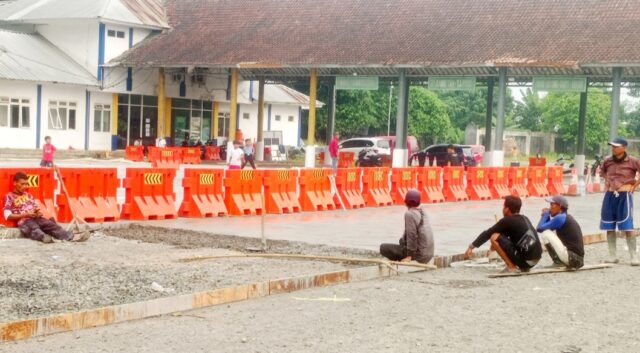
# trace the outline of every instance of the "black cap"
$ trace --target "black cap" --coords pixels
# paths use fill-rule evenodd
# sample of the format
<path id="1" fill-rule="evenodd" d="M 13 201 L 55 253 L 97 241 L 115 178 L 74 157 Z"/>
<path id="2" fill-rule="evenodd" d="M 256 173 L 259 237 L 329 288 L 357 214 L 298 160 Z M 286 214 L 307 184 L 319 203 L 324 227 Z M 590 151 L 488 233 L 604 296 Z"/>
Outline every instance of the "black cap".
<path id="1" fill-rule="evenodd" d="M 616 138 L 609 142 L 608 145 L 616 147 L 625 146 L 625 147 L 629 145 L 628 144 L 627 140 L 622 137 L 616 137 Z"/>

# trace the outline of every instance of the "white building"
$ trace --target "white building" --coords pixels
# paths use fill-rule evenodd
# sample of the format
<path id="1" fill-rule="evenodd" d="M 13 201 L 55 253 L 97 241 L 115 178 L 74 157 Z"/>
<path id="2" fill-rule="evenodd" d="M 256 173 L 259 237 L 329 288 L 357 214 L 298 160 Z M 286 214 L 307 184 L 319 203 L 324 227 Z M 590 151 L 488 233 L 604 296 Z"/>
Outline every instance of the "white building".
<path id="1" fill-rule="evenodd" d="M 229 77 L 224 72 L 166 70 L 162 76 L 158 69 L 109 68 L 110 61 L 144 40 L 153 40 L 153 35 L 169 29 L 164 17 L 164 10 L 157 0 L 2 0 L 0 4 L 0 148 L 40 148 L 45 135 L 51 136 L 57 148 L 104 150 L 121 148 L 139 138 L 150 145 L 159 137 L 171 137 L 178 146 L 188 132 L 192 141 L 228 136 L 230 106 L 228 97 Z M 281 131 L 283 145 L 298 145 L 300 140 L 301 112 L 309 107 L 308 97 L 283 85 L 267 84 L 265 88 L 265 131 Z M 257 82 L 240 81 L 238 89 L 238 119 L 236 128 L 242 130 L 244 137 L 255 139 L 257 135 Z M 164 77 L 164 103 L 158 100 L 161 88 L 161 77 Z M 164 110 L 165 122 L 158 122 L 159 110 Z"/>

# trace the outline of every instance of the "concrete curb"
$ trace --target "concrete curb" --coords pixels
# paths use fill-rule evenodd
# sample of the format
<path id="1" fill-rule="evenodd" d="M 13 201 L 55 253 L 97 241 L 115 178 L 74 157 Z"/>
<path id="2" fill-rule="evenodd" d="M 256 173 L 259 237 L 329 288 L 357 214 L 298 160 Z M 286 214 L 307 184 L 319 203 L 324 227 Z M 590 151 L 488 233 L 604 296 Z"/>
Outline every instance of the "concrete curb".
<path id="1" fill-rule="evenodd" d="M 342 283 L 346 283 L 388 277 L 393 274 L 389 269 L 383 266 L 371 266 L 359 268 L 313 275 L 288 278 L 250 284 L 195 293 L 156 299 L 133 303 L 116 305 L 77 312 L 59 314 L 46 317 L 9 322 L 0 324 L 0 342 L 8 342 L 65 332 L 113 324 L 202 308 L 307 289 Z"/>

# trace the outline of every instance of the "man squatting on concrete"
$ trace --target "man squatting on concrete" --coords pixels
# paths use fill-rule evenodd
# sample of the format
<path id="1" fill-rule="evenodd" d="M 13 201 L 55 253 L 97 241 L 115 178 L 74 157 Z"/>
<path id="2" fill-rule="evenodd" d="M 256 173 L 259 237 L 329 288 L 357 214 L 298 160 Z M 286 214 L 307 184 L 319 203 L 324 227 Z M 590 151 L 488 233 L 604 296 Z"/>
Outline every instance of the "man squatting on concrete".
<path id="1" fill-rule="evenodd" d="M 420 207 L 421 201 L 421 196 L 419 191 L 415 190 L 409 190 L 405 196 L 405 204 L 408 208 L 404 215 L 405 223 L 405 230 L 398 244 L 383 243 L 380 247 L 380 254 L 390 260 L 406 262 L 414 260 L 420 263 L 427 263 L 434 257 L 434 244 L 433 233 L 427 216 Z"/>
<path id="2" fill-rule="evenodd" d="M 479 247 L 489 240 L 491 241 L 491 249 L 495 250 L 503 260 L 507 266 L 506 270 L 515 272 L 518 268 L 523 271 L 527 271 L 538 263 L 542 254 L 542 247 L 536 231 L 527 217 L 519 213 L 522 205 L 521 199 L 516 196 L 507 196 L 504 200 L 503 208 L 502 212 L 504 217 L 493 226 L 480 234 L 469 246 L 465 254 L 465 258 L 470 259 L 473 254 L 473 249 Z"/>
<path id="3" fill-rule="evenodd" d="M 13 177 L 14 187 L 13 191 L 7 194 L 4 199 L 4 219 L 16 221 L 23 236 L 46 243 L 53 243 L 53 237 L 60 240 L 74 241 L 78 242 L 87 240 L 89 237 L 89 233 L 80 233 L 74 235 L 61 227 L 52 219 L 48 219 L 44 218 L 33 197 L 27 190 L 29 185 L 27 174 L 19 172 Z"/>
<path id="4" fill-rule="evenodd" d="M 567 199 L 561 195 L 556 195 L 545 200 L 550 203 L 550 207 L 542 210 L 542 214 L 536 230 L 541 233 L 540 237 L 553 261 L 555 266 L 564 266 L 571 269 L 578 269 L 584 266 L 584 250 L 582 230 L 574 218 L 566 212 L 569 206 Z"/>
<path id="5" fill-rule="evenodd" d="M 618 137 L 609 143 L 613 154 L 604 160 L 601 170 L 601 175 L 605 180 L 605 186 L 606 192 L 602 203 L 600 230 L 607 230 L 607 239 L 609 250 L 609 257 L 605 262 L 612 263 L 618 263 L 616 252 L 616 228 L 625 233 L 630 256 L 631 267 L 640 265 L 636 252 L 636 236 L 633 225 L 633 193 L 640 183 L 636 178 L 636 174 L 640 171 L 640 160 L 626 154 L 627 141 L 623 138 Z"/>

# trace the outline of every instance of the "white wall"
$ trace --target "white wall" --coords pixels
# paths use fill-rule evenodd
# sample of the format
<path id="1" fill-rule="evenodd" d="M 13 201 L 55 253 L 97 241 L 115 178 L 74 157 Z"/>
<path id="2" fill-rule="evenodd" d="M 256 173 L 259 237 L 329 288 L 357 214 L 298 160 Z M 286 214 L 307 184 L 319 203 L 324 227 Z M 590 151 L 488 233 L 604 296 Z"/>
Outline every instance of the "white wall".
<path id="1" fill-rule="evenodd" d="M 298 142 L 298 131 L 299 111 L 299 107 L 294 105 L 272 104 L 271 115 L 271 131 L 283 131 L 283 144 L 289 146 L 297 146 Z M 281 121 L 276 121 L 276 115 L 281 115 Z M 293 122 L 288 121 L 289 116 L 293 116 Z M 265 122 L 265 131 L 267 128 L 267 122 Z M 265 120 L 269 120 L 267 115 Z M 269 112 L 265 111 L 265 115 Z"/>
<path id="2" fill-rule="evenodd" d="M 54 84 L 43 84 L 42 93 L 42 127 L 41 134 L 42 138 L 47 135 L 52 137 L 52 143 L 59 149 L 68 149 L 70 146 L 78 150 L 84 150 L 85 144 L 85 117 L 86 91 L 86 87 L 56 85 Z M 76 127 L 72 130 L 58 130 L 49 128 L 49 103 L 51 100 L 58 101 L 74 102 L 77 104 L 76 109 Z"/>
<path id="3" fill-rule="evenodd" d="M 129 27 L 107 24 L 105 27 L 105 63 L 118 56 L 129 49 Z M 112 37 L 107 36 L 109 30 L 124 32 L 124 38 Z"/>
<path id="4" fill-rule="evenodd" d="M 0 97 L 4 97 L 24 99 L 29 99 L 30 115 L 30 124 L 29 128 L 18 128 L 0 127 L 0 148 L 36 148 L 36 124 L 37 102 L 37 84 L 24 81 L 12 81 L 0 79 Z"/>
<path id="5" fill-rule="evenodd" d="M 38 25 L 36 30 L 57 47 L 95 76 L 97 76 L 99 43 L 99 22 L 91 22 L 89 23 L 78 23 L 71 25 L 58 24 L 52 25 Z"/>
<path id="6" fill-rule="evenodd" d="M 95 119 L 94 112 L 94 106 L 97 104 L 103 104 L 112 105 L 112 94 L 98 91 L 91 92 L 90 113 L 90 122 L 89 127 L 90 131 L 89 146 L 90 150 L 111 150 L 111 134 L 110 130 L 106 132 L 98 132 L 94 131 L 94 123 Z M 114 116 L 113 111 L 113 107 L 111 107 L 111 119 L 117 119 L 117 116 Z"/>

